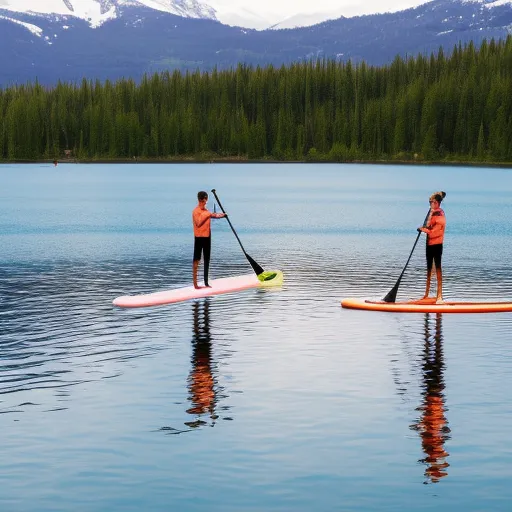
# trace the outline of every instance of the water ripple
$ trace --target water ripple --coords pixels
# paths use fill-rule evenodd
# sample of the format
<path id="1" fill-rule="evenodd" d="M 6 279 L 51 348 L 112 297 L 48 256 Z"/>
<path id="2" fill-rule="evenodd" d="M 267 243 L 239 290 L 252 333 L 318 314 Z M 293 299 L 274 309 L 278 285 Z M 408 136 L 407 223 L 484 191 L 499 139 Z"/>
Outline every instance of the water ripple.
<path id="1" fill-rule="evenodd" d="M 257 167 L 268 178 L 278 177 L 272 190 L 238 167 L 201 166 L 182 189 L 183 167 L 173 171 L 147 166 L 143 178 L 136 172 L 92 168 L 87 172 L 61 175 L 51 187 L 36 173 L 38 189 L 20 206 L 1 189 L 0 213 L 9 220 L 0 226 L 3 250 L 0 265 L 0 406 L 5 452 L 0 469 L 7 483 L 2 490 L 13 510 L 53 510 L 58 500 L 64 509 L 125 510 L 130 507 L 149 510 L 188 509 L 198 495 L 197 510 L 213 496 L 228 495 L 231 509 L 334 510 L 359 506 L 371 480 L 375 493 L 367 500 L 368 508 L 449 507 L 455 495 L 464 509 L 487 507 L 494 496 L 508 497 L 506 445 L 511 426 L 507 390 L 512 363 L 509 344 L 512 314 L 443 316 L 375 313 L 341 309 L 340 299 L 350 296 L 382 298 L 396 282 L 414 242 L 416 224 L 410 220 L 424 216 L 425 183 L 432 177 L 432 168 L 408 170 L 375 167 L 355 175 L 345 166 L 324 166 L 296 183 L 289 167 Z M 111 299 L 124 294 L 146 293 L 189 285 L 191 269 L 190 199 L 195 193 L 198 174 L 205 183 L 218 179 L 230 202 L 230 214 L 252 257 L 266 269 L 282 269 L 285 283 L 277 289 L 257 289 L 154 308 L 126 310 L 112 307 Z M 469 175 L 478 177 L 478 196 L 463 188 L 446 208 L 449 221 L 444 259 L 445 298 L 466 300 L 510 300 L 512 289 L 509 195 L 501 173 L 477 214 L 462 204 L 481 196 L 481 177 L 476 171 L 443 169 L 442 177 L 460 187 Z M 242 275 L 252 272 L 228 226 L 215 225 L 211 277 Z M 415 251 L 399 289 L 400 300 L 423 295 L 425 278 L 424 241 Z M 37 197 L 44 192 L 44 215 L 34 214 Z M 125 179 L 134 179 L 135 189 L 126 188 Z M 254 193 L 240 195 L 250 182 Z M 99 201 L 109 214 L 95 212 Z M 140 187 L 144 190 L 142 203 L 136 199 Z M 79 216 L 69 221 L 69 208 Z"/>

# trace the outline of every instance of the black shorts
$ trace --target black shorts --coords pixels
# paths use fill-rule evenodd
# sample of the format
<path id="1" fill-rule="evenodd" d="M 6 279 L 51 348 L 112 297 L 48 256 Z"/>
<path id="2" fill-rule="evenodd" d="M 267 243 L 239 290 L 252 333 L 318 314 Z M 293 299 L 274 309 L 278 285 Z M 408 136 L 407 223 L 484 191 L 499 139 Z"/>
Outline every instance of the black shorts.
<path id="1" fill-rule="evenodd" d="M 435 263 L 436 269 L 442 269 L 441 264 L 443 249 L 443 244 L 436 244 L 432 245 L 426 245 L 426 253 L 427 269 L 430 271 L 433 267 L 433 263 Z"/>
<path id="2" fill-rule="evenodd" d="M 204 260 L 208 262 L 210 257 L 211 251 L 211 237 L 195 237 L 194 242 L 194 250 L 193 261 L 200 261 L 203 253 L 204 256 Z"/>

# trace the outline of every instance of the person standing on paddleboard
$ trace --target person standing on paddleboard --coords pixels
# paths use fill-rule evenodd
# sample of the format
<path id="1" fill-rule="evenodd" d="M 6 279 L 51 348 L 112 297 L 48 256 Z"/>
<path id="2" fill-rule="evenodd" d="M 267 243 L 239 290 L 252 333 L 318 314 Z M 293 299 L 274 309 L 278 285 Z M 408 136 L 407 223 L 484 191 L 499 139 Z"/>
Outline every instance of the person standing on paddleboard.
<path id="1" fill-rule="evenodd" d="M 446 196 L 444 191 L 434 193 L 430 196 L 429 201 L 431 210 L 425 226 L 417 229 L 427 234 L 426 257 L 427 269 L 426 289 L 424 299 L 428 298 L 430 289 L 433 266 L 435 264 L 436 271 L 437 285 L 436 304 L 443 304 L 442 291 L 442 261 L 443 245 L 446 222 L 445 212 L 440 207 L 441 203 Z"/>
<path id="2" fill-rule="evenodd" d="M 199 191 L 197 195 L 198 199 L 198 204 L 192 213 L 194 236 L 193 274 L 193 282 L 194 288 L 199 289 L 200 287 L 197 282 L 197 272 L 201 257 L 203 254 L 204 272 L 204 283 L 205 287 L 210 287 L 208 283 L 208 278 L 211 248 L 211 218 L 222 218 L 227 215 L 224 213 L 211 213 L 206 207 L 208 196 L 207 192 L 203 191 Z"/>

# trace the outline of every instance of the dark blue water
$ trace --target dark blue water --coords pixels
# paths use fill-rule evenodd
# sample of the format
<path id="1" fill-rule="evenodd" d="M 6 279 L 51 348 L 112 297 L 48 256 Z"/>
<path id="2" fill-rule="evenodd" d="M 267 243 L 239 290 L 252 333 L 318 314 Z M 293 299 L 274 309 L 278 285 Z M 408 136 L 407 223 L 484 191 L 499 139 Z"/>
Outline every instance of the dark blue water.
<path id="1" fill-rule="evenodd" d="M 37 165 L 0 165 L 0 425 L 2 436 L 0 511 L 232 511 L 433 510 L 510 510 L 511 446 L 512 314 L 466 315 L 391 314 L 342 310 L 340 300 L 346 296 L 382 297 L 395 285 L 428 209 L 428 195 L 441 189 L 448 193 L 444 205 L 448 222 L 443 260 L 445 299 L 512 300 L 512 171 L 496 169 L 341 165 L 66 165 Z M 266 269 L 283 269 L 286 283 L 278 290 L 252 290 L 157 308 L 124 310 L 110 304 L 117 295 L 163 290 L 191 284 L 191 214 L 197 190 L 215 188 L 248 253 Z M 246 274 L 252 272 L 225 220 L 213 224 L 212 277 Z M 420 241 L 400 287 L 399 300 L 423 295 L 424 288 L 424 240 Z"/>

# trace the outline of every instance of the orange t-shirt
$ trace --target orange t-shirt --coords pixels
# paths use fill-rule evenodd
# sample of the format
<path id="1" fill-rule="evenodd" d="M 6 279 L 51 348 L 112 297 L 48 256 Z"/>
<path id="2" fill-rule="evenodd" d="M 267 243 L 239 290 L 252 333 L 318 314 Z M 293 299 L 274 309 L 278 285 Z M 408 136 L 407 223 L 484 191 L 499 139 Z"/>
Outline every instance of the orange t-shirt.
<path id="1" fill-rule="evenodd" d="M 427 234 L 427 244 L 430 245 L 442 244 L 444 239 L 444 235 L 446 226 L 446 218 L 443 210 L 439 208 L 439 209 L 433 211 L 430 216 L 427 227 L 424 229 Z"/>
<path id="2" fill-rule="evenodd" d="M 194 232 L 194 237 L 209 237 L 211 233 L 211 213 L 206 208 L 202 209 L 199 205 L 192 211 L 192 216 Z"/>

